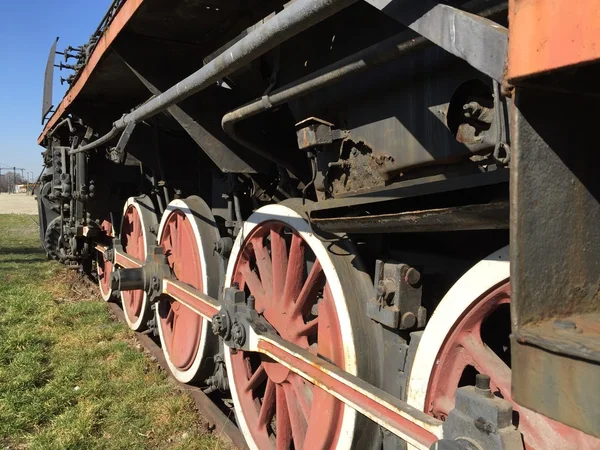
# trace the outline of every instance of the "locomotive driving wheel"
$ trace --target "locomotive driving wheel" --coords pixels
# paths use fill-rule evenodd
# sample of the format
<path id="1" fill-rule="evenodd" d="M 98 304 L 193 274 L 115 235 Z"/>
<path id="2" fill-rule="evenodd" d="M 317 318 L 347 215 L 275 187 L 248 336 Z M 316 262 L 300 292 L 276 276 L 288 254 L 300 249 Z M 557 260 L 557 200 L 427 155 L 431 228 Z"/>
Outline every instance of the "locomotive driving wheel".
<path id="1" fill-rule="evenodd" d="M 512 403 L 516 425 L 522 434 L 525 448 L 529 450 L 596 448 L 597 440 L 579 431 L 529 410 L 515 403 L 511 394 L 510 342 L 510 304 L 509 259 L 508 246 L 491 255 L 476 265 L 459 280 L 446 295 L 435 310 L 420 340 L 411 371 L 407 393 L 408 404 L 444 421 L 453 408 L 457 389 L 466 385 L 474 385 L 476 373 L 483 373 L 490 376 L 492 393 Z"/>
<path id="2" fill-rule="evenodd" d="M 121 243 L 124 252 L 143 262 L 145 261 L 150 247 L 154 240 L 149 227 L 156 226 L 157 222 L 154 207 L 149 197 L 145 196 L 129 198 L 125 204 L 120 235 Z M 143 290 L 121 291 L 121 299 L 125 318 L 130 328 L 135 331 L 140 331 L 145 329 L 151 316 L 151 310 L 147 295 Z"/>
<path id="3" fill-rule="evenodd" d="M 163 248 L 169 265 L 175 278 L 217 299 L 222 271 L 222 263 L 213 250 L 215 243 L 220 236 L 210 209 L 199 197 L 192 196 L 184 200 L 174 200 L 168 206 L 162 218 L 158 235 L 158 242 Z M 211 358 L 216 353 L 218 341 L 210 330 L 210 324 L 203 318 L 180 303 L 164 295 L 156 305 L 156 321 L 163 350 L 170 369 L 177 380 L 185 383 L 211 375 L 214 365 Z"/>
<path id="4" fill-rule="evenodd" d="M 113 269 L 113 265 L 112 261 L 105 259 L 103 252 L 97 252 L 97 274 L 100 292 L 103 300 L 110 301 L 114 299 L 114 294 L 110 285 L 111 281 L 110 279 Z M 110 219 L 104 219 L 101 224 L 100 227 L 104 233 L 108 238 L 113 238 L 115 234 L 112 222 Z"/>
<path id="5" fill-rule="evenodd" d="M 254 296 L 256 309 L 282 337 L 332 362 L 347 371 L 371 382 L 376 382 L 375 369 L 378 365 L 374 341 L 375 332 L 365 317 L 360 301 L 369 295 L 369 281 L 361 270 L 357 255 L 348 241 L 341 243 L 323 242 L 314 235 L 305 219 L 291 207 L 297 203 L 288 203 L 265 206 L 251 216 L 236 241 L 229 262 L 225 286 L 236 284 L 249 295 Z M 277 362 L 256 353 L 225 349 L 225 356 L 230 386 L 238 422 L 249 446 L 254 449 L 280 449 L 371 448 L 377 440 L 372 423 L 318 387 L 312 385 Z"/>

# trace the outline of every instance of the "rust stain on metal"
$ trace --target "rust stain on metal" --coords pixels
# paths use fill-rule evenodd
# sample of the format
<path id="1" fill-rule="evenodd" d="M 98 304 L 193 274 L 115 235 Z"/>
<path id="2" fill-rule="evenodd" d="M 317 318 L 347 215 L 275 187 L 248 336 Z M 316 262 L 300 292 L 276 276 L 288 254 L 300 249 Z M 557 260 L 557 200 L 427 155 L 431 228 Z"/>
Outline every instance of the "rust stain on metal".
<path id="1" fill-rule="evenodd" d="M 72 85 L 56 110 L 47 123 L 38 139 L 38 144 L 42 145 L 47 134 L 54 126 L 58 120 L 62 117 L 66 110 L 73 102 L 84 86 L 102 57 L 112 43 L 138 9 L 144 0 L 127 0 L 121 7 L 109 26 L 97 43 L 91 55 L 87 64 L 82 70 L 80 75 L 74 85 Z"/>
<path id="2" fill-rule="evenodd" d="M 393 164 L 394 160 L 391 156 L 373 152 L 372 147 L 363 141 L 355 142 L 347 138 L 343 143 L 340 160 L 330 166 L 328 176 L 330 187 L 330 193 L 335 196 L 343 193 L 361 191 L 359 190 L 385 185 L 387 178 L 386 169 Z"/>
<path id="3" fill-rule="evenodd" d="M 405 411 L 401 407 L 389 403 L 384 399 L 385 393 L 373 392 L 374 388 L 365 382 L 358 380 L 359 385 L 355 386 L 348 382 L 337 367 L 311 354 L 303 355 L 297 355 L 273 342 L 262 339 L 258 340 L 258 350 L 283 362 L 294 371 L 339 399 L 360 410 L 363 414 L 381 424 L 385 423 L 386 427 L 393 430 L 419 448 L 429 448 L 438 438 L 435 433 L 439 430 L 439 422 L 430 417 L 406 404 L 404 405 Z M 423 414 L 423 421 L 417 418 Z"/>

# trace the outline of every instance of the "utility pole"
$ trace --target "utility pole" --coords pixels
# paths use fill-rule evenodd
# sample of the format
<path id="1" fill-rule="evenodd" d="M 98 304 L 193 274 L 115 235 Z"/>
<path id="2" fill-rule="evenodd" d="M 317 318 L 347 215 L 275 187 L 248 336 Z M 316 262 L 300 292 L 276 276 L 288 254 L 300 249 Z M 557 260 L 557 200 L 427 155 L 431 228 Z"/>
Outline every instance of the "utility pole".
<path id="1" fill-rule="evenodd" d="M 16 191 L 16 187 L 17 185 L 16 180 L 17 170 L 20 170 L 22 173 L 22 180 L 23 178 L 24 168 L 19 168 L 13 167 L 13 187 L 12 189 L 13 193 L 17 193 Z"/>

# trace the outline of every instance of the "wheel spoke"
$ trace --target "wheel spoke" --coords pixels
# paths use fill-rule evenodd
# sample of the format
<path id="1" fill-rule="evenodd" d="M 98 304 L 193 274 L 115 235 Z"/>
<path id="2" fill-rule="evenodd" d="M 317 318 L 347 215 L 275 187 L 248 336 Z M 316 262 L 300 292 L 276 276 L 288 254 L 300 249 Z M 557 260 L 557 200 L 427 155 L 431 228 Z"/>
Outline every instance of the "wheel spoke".
<path id="1" fill-rule="evenodd" d="M 253 225 L 239 245 L 236 259 L 229 262 L 232 266 L 227 270 L 231 277 L 228 281 L 256 298 L 256 310 L 284 338 L 316 355 L 321 355 L 341 367 L 346 367 L 346 348 L 341 333 L 338 317 L 338 305 L 331 294 L 326 298 L 324 289 L 328 289 L 325 271 L 316 257 L 320 252 L 313 245 L 311 236 L 306 241 L 305 228 L 282 222 L 277 217 Z M 228 372 L 233 380 L 231 384 L 237 416 L 247 432 L 246 437 L 253 448 L 296 450 L 334 447 L 338 437 L 352 431 L 342 418 L 343 404 L 326 392 L 314 387 L 285 366 L 271 359 L 244 350 L 227 357 Z M 337 293 L 340 289 L 337 273 L 332 269 Z M 323 263 L 330 267 L 328 257 Z"/>
<path id="2" fill-rule="evenodd" d="M 316 260 L 297 298 L 293 308 L 292 315 L 303 314 L 310 303 L 309 300 L 314 300 L 319 290 L 324 279 L 324 274 L 320 262 Z"/>
<path id="3" fill-rule="evenodd" d="M 473 366 L 481 373 L 486 374 L 492 377 L 492 382 L 501 392 L 506 399 L 510 399 L 511 391 L 511 369 L 487 346 L 478 338 L 470 334 L 461 339 L 460 343 L 467 352 L 473 362 Z"/>
<path id="4" fill-rule="evenodd" d="M 304 441 L 306 436 L 308 424 L 304 412 L 300 406 L 298 399 L 301 393 L 296 392 L 292 384 L 286 383 L 282 385 L 282 387 L 285 393 L 286 400 L 289 416 L 294 444 L 294 448 L 301 450 L 304 446 Z"/>
<path id="5" fill-rule="evenodd" d="M 296 300 L 301 292 L 303 285 L 303 281 L 305 262 L 305 247 L 303 239 L 298 235 L 294 233 L 290 247 L 289 260 L 286 276 L 283 300 L 284 302 L 283 307 L 287 308 Z"/>
<path id="6" fill-rule="evenodd" d="M 323 298 L 318 307 L 318 332 L 319 336 L 318 343 L 318 354 L 323 357 L 335 360 L 337 355 L 339 355 L 339 350 L 334 343 L 326 337 L 331 334 L 329 329 L 332 323 L 335 323 L 335 307 L 330 289 L 328 285 L 326 285 L 323 290 Z"/>
<path id="7" fill-rule="evenodd" d="M 306 337 L 313 335 L 317 333 L 319 324 L 319 319 L 318 317 L 306 323 L 302 326 L 298 327 L 297 332 L 297 336 L 308 336 Z"/>
<path id="8" fill-rule="evenodd" d="M 295 392 L 299 407 L 307 423 L 310 416 L 312 396 L 312 391 L 310 386 L 306 384 L 300 376 L 296 374 L 290 374 L 287 380 L 292 388 Z"/>
<path id="9" fill-rule="evenodd" d="M 270 232 L 271 252 L 273 276 L 273 293 L 276 302 L 282 297 L 284 291 L 286 274 L 288 265 L 286 242 L 281 233 L 283 233 L 283 227 L 276 229 L 272 229 Z"/>
<path id="10" fill-rule="evenodd" d="M 277 450 L 288 450 L 292 441 L 292 432 L 290 420 L 290 412 L 286 400 L 284 391 L 282 385 L 276 385 L 276 446 Z"/>
<path id="11" fill-rule="evenodd" d="M 168 314 L 165 320 L 165 322 L 169 325 L 172 330 L 173 327 L 173 322 L 175 317 L 175 313 L 172 307 L 170 307 Z"/>
<path id="12" fill-rule="evenodd" d="M 251 240 L 255 255 L 261 282 L 263 290 L 267 297 L 269 297 L 269 302 L 271 301 L 273 284 L 272 269 L 272 265 L 270 256 L 263 242 L 262 237 L 258 237 Z"/>
<path id="13" fill-rule="evenodd" d="M 254 295 L 264 306 L 267 299 L 260 280 L 255 272 L 250 269 L 249 264 L 244 264 L 240 267 L 240 271 L 243 277 L 244 281 L 248 287 L 252 295 Z"/>
<path id="14" fill-rule="evenodd" d="M 175 348 L 176 344 L 176 328 L 178 316 L 178 315 L 171 307 L 171 311 L 173 312 L 173 317 L 171 323 L 171 349 Z"/>
<path id="15" fill-rule="evenodd" d="M 265 391 L 260 410 L 258 421 L 258 428 L 265 428 L 271 421 L 275 413 L 276 395 L 276 384 L 269 379 L 266 386 Z"/>
<path id="16" fill-rule="evenodd" d="M 246 392 L 251 392 L 257 388 L 266 380 L 267 376 L 263 365 L 261 364 L 252 375 L 248 381 L 246 388 Z"/>

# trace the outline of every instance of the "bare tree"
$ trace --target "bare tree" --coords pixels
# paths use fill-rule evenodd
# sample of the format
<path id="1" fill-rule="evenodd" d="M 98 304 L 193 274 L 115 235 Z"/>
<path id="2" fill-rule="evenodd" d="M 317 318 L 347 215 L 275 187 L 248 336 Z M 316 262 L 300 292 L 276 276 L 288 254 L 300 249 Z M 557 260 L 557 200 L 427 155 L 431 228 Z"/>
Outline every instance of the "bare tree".
<path id="1" fill-rule="evenodd" d="M 0 192 L 6 193 L 7 192 L 14 192 L 14 185 L 22 184 L 26 184 L 26 179 L 17 173 L 9 171 L 0 175 Z"/>

